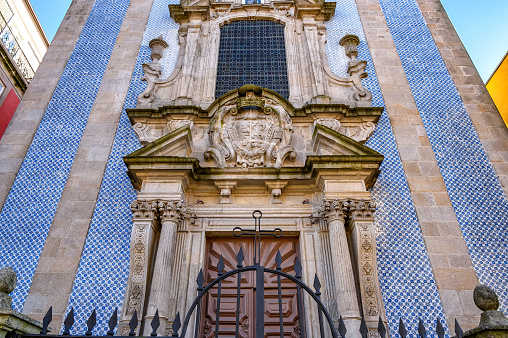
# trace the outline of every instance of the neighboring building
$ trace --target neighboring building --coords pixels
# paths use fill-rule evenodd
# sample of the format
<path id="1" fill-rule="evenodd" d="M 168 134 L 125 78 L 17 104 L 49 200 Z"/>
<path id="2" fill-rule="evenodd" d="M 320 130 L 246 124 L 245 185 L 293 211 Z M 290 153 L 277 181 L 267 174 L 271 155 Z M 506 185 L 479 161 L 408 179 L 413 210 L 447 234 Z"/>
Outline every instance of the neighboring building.
<path id="1" fill-rule="evenodd" d="M 29 0 L 0 0 L 0 53 L 1 57 L 0 72 L 0 138 L 2 137 L 17 107 L 36 71 L 49 45 L 47 38 L 34 12 Z"/>
<path id="2" fill-rule="evenodd" d="M 498 66 L 489 79 L 486 84 L 486 87 L 490 94 L 502 117 L 506 125 L 508 125 L 508 80 L 508 62 L 507 53 L 501 61 Z"/>
<path id="3" fill-rule="evenodd" d="M 276 250 L 282 251 L 282 268 L 293 273 L 296 256 L 301 257 L 303 281 L 312 286 L 315 273 L 322 282 L 322 298 L 336 324 L 342 315 L 350 337 L 356 337 L 362 314 L 369 328 L 377 327 L 380 316 L 395 337 L 401 316 L 414 337 L 420 317 L 430 332 L 439 317 L 452 334 L 456 318 L 465 330 L 479 325 L 479 312 L 472 302 L 472 291 L 479 282 L 493 287 L 499 294 L 503 311 L 508 310 L 508 131 L 439 1 L 421 0 L 254 1 L 160 0 L 75 0 L 0 142 L 0 266 L 13 266 L 18 273 L 18 286 L 13 294 L 15 308 L 38 320 L 53 305 L 54 328 L 59 328 L 65 314 L 73 307 L 79 331 L 94 308 L 98 309 L 99 330 L 103 330 L 114 307 L 120 308 L 121 334 L 135 310 L 142 320 L 138 333 L 150 333 L 150 323 L 158 308 L 162 323 L 159 334 L 169 334 L 177 311 L 186 312 L 196 295 L 196 281 L 202 268 L 207 282 L 217 275 L 218 258 L 222 255 L 228 271 L 236 266 L 235 255 L 242 246 L 246 264 L 252 264 L 256 246 L 252 240 L 232 237 L 234 226 L 253 227 L 253 210 L 263 211 L 263 229 L 282 228 L 282 239 L 263 238 L 260 262 L 273 267 Z M 253 336 L 255 286 L 252 275 L 245 273 L 241 291 L 242 336 Z M 288 287 L 283 295 L 286 336 L 299 337 L 300 313 L 294 299 L 297 289 Z M 223 283 L 225 313 L 230 325 L 220 336 L 228 336 L 237 311 L 234 284 Z M 275 299 L 277 281 L 266 277 L 266 315 L 273 324 L 278 312 Z M 203 336 L 214 335 L 214 293 L 203 302 Z M 305 314 L 309 337 L 317 337 L 315 314 L 306 302 Z"/>

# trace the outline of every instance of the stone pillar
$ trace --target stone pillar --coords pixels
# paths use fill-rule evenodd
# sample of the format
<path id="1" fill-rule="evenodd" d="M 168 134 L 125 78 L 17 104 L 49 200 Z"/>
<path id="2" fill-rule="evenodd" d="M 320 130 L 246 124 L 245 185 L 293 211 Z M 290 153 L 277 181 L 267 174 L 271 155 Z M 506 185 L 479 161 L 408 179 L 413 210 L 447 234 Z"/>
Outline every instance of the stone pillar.
<path id="1" fill-rule="evenodd" d="M 353 255 L 359 283 L 362 311 L 369 331 L 373 331 L 377 332 L 379 316 L 388 328 L 377 271 L 376 246 L 374 227 L 374 215 L 376 204 L 370 200 L 349 200 L 348 226 L 351 236 L 351 243 Z"/>
<path id="2" fill-rule="evenodd" d="M 145 320 L 144 335 L 150 335 L 151 329 L 149 324 L 154 316 L 157 309 L 162 323 L 168 320 L 173 320 L 173 318 L 169 318 L 170 301 L 172 276 L 172 268 L 173 264 L 177 229 L 179 223 L 186 214 L 186 208 L 184 204 L 181 200 L 172 200 L 170 201 L 162 201 L 158 203 L 158 208 L 160 213 L 161 225 L 161 230 L 153 274 L 147 310 Z M 160 326 L 160 334 L 164 334 L 164 327 Z"/>
<path id="3" fill-rule="evenodd" d="M 332 261 L 333 267 L 336 293 L 335 297 L 339 313 L 342 317 L 346 325 L 349 337 L 359 337 L 359 330 L 361 318 L 358 303 L 354 276 L 351 258 L 345 230 L 345 217 L 348 210 L 348 200 L 324 200 L 323 211 L 328 223 Z"/>
<path id="4" fill-rule="evenodd" d="M 156 224 L 157 201 L 146 201 L 134 201 L 131 205 L 131 209 L 133 213 L 133 226 L 131 234 L 130 253 L 130 271 L 119 328 L 118 333 L 125 336 L 129 331 L 128 324 L 135 310 L 139 319 L 143 314 L 148 281 L 150 273 L 150 264 L 156 236 Z M 137 333 L 139 334 L 139 328 Z"/>
<path id="5" fill-rule="evenodd" d="M 8 332 L 14 331 L 18 333 L 22 333 L 39 334 L 43 326 L 40 322 L 34 320 L 11 309 L 12 303 L 12 299 L 9 295 L 15 288 L 17 280 L 15 271 L 10 267 L 7 267 L 0 269 L 0 338 L 5 337 Z"/>

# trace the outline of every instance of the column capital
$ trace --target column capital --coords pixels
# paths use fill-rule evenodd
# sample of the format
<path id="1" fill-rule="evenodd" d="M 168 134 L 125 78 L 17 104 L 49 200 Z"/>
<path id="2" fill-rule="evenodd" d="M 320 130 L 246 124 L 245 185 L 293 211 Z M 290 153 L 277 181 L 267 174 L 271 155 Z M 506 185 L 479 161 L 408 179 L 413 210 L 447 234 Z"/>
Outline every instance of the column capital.
<path id="1" fill-rule="evenodd" d="M 374 219 L 374 213 L 376 209 L 376 203 L 372 200 L 366 200 L 362 199 L 360 200 L 349 200 L 349 213 L 348 215 L 351 220 L 363 219 L 372 220 Z"/>
<path id="2" fill-rule="evenodd" d="M 346 216 L 347 216 L 349 204 L 348 205 L 348 200 L 344 199 L 325 199 L 319 211 L 322 217 L 323 217 L 329 221 L 333 221 L 340 220 L 344 221 Z"/>
<path id="3" fill-rule="evenodd" d="M 158 209 L 160 213 L 161 221 L 172 221 L 177 223 L 183 219 L 187 214 L 187 208 L 184 202 L 180 200 L 171 200 L 167 201 L 158 201 Z"/>
<path id="4" fill-rule="evenodd" d="M 131 204 L 131 210 L 133 213 L 133 220 L 154 220 L 156 215 L 157 209 L 157 201 L 135 200 Z"/>

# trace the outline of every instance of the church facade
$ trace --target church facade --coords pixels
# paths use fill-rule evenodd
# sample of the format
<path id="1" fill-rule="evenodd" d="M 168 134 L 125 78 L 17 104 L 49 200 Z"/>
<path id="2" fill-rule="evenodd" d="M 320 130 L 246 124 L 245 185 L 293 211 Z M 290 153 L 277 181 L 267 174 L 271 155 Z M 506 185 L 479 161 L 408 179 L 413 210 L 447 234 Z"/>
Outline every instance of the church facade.
<path id="1" fill-rule="evenodd" d="M 119 308 L 121 334 L 128 333 L 128 322 L 135 311 L 142 320 L 137 333 L 148 335 L 156 310 L 161 320 L 160 335 L 169 335 L 176 313 L 185 314 L 196 296 L 196 280 L 202 269 L 206 283 L 217 277 L 220 256 L 227 271 L 236 268 L 236 254 L 242 248 L 247 266 L 259 259 L 264 266 L 274 266 L 276 253 L 281 252 L 283 271 L 294 274 L 296 257 L 301 261 L 303 281 L 310 285 L 316 275 L 322 283 L 322 299 L 335 323 L 342 317 L 351 336 L 356 336 L 363 316 L 369 329 L 377 328 L 379 317 L 395 337 L 400 317 L 408 324 L 410 334 L 415 334 L 420 317 L 429 329 L 434 329 L 438 317 L 452 333 L 456 318 L 464 329 L 477 327 L 480 313 L 471 300 L 474 287 L 480 283 L 493 287 L 500 296 L 502 310 L 507 311 L 508 291 L 507 177 L 508 131 L 438 0 L 339 0 L 335 2 L 295 1 L 117 0 L 74 1 L 0 143 L 1 170 L 0 267 L 11 266 L 17 271 L 18 285 L 13 294 L 13 308 L 40 320 L 51 305 L 56 329 L 73 307 L 79 331 L 94 308 L 98 310 L 98 324 L 104 328 L 112 310 Z M 298 338 L 303 319 L 311 336 L 317 336 L 316 319 L 310 311 L 301 319 L 295 305 L 295 291 L 288 284 L 283 295 L 285 335 Z M 248 273 L 242 281 L 241 336 L 253 336 L 255 285 Z M 263 230 L 281 229 L 281 238 L 264 238 L 258 252 L 252 239 L 233 236 L 235 227 L 251 228 L 258 209 Z M 215 327 L 213 308 L 217 295 L 212 292 L 205 300 L 200 336 L 213 336 Z M 236 301 L 235 282 L 223 285 L 224 316 Z M 265 276 L 265 307 L 274 306 L 274 281 Z M 270 331 L 270 311 L 266 311 L 266 330 Z"/>

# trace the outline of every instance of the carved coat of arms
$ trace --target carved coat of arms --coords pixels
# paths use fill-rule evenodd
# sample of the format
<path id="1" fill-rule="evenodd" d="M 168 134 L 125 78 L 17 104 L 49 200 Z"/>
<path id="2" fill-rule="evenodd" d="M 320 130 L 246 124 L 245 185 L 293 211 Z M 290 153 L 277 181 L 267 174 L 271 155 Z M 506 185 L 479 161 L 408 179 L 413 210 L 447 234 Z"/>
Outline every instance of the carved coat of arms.
<path id="1" fill-rule="evenodd" d="M 215 160 L 220 167 L 241 167 L 245 168 L 258 167 L 273 167 L 280 168 L 286 158 L 293 160 L 297 157 L 294 149 L 290 144 L 292 138 L 293 130 L 290 117 L 284 110 L 269 106 L 265 106 L 266 102 L 264 98 L 257 96 L 254 90 L 240 91 L 240 97 L 230 104 L 226 104 L 211 120 L 208 133 L 209 133 L 210 147 L 205 153 L 205 160 Z"/>

